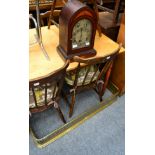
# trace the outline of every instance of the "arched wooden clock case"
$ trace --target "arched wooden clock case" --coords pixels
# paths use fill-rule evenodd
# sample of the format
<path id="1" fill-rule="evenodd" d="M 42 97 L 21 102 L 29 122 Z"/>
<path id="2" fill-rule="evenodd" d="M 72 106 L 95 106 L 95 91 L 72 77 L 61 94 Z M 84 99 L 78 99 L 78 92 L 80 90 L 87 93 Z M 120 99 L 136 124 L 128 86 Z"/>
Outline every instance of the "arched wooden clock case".
<path id="1" fill-rule="evenodd" d="M 82 3 L 76 0 L 71 0 L 66 3 L 66 4 L 62 9 L 59 19 L 59 44 L 57 48 L 60 53 L 62 54 L 65 59 L 70 59 L 74 56 L 76 55 L 81 56 L 92 56 L 96 55 L 96 51 L 93 49 L 95 36 L 96 32 L 97 24 L 97 18 L 95 12 L 89 8 L 89 7 Z M 82 22 L 86 25 L 90 23 L 89 27 L 84 33 L 84 29 L 81 25 L 81 27 L 79 31 L 78 28 L 76 32 L 80 33 L 79 32 L 81 29 L 81 36 L 83 33 L 83 39 L 86 35 L 86 39 L 88 39 L 86 31 L 87 32 L 88 32 L 89 37 L 89 41 L 85 42 L 83 41 L 84 44 L 87 44 L 78 48 L 78 45 L 73 45 L 73 30 L 76 25 L 78 26 L 77 22 L 82 23 Z M 80 34 L 76 34 L 74 34 L 77 36 Z M 87 31 L 91 30 L 90 31 L 90 32 Z M 77 48 L 72 48 L 75 47 Z"/>

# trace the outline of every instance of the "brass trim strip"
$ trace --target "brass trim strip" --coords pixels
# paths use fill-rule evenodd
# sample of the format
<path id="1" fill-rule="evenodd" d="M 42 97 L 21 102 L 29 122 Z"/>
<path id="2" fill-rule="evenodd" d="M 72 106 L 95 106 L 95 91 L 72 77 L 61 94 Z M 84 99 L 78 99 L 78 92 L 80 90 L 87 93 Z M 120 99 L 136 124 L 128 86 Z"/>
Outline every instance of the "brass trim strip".
<path id="1" fill-rule="evenodd" d="M 61 127 L 55 130 L 48 135 L 42 138 L 38 139 L 35 135 L 35 134 L 30 127 L 30 132 L 32 135 L 33 139 L 37 146 L 37 147 L 42 148 L 53 142 L 63 136 L 71 131 L 83 123 L 87 120 L 89 119 L 99 112 L 111 105 L 117 98 L 119 92 L 118 89 L 113 83 L 109 82 L 110 83 L 108 87 L 112 92 L 113 94 L 109 97 L 103 101 L 101 103 L 94 106 L 88 110 L 84 112 L 78 116 L 74 119 L 67 123 Z"/>

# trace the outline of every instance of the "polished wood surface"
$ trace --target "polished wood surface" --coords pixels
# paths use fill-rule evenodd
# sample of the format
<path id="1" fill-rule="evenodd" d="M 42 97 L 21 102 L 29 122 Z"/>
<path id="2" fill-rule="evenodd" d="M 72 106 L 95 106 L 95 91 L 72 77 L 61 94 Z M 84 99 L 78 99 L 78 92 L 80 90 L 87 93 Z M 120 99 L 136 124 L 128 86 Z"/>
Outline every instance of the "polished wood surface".
<path id="1" fill-rule="evenodd" d="M 122 95 L 125 91 L 125 53 L 123 49 L 122 51 L 120 51 L 115 60 L 114 63 L 112 71 L 110 80 L 119 88 L 119 95 Z"/>
<path id="2" fill-rule="evenodd" d="M 97 18 L 95 12 L 87 6 L 77 0 L 73 0 L 75 1 L 68 1 L 66 4 L 62 9 L 59 19 L 59 31 L 60 29 L 59 36 L 59 44 L 58 49 L 61 54 L 67 59 L 71 59 L 72 58 L 76 55 L 91 55 L 91 54 L 95 55 L 97 51 L 93 50 L 95 34 L 96 30 L 96 26 L 97 26 L 96 22 Z M 91 27 L 91 32 L 90 45 L 85 47 L 77 48 L 72 49 L 72 32 L 75 24 L 82 19 L 88 19 L 91 23 L 92 29 Z"/>
<path id="3" fill-rule="evenodd" d="M 119 89 L 119 95 L 122 95 L 125 91 L 125 50 L 126 49 L 122 48 L 125 47 L 125 13 L 124 13 L 121 20 L 121 26 L 120 24 L 119 34 L 117 40 L 118 43 L 122 43 L 123 46 L 119 53 L 116 58 L 114 63 L 113 68 L 111 75 L 111 80 Z"/>
<path id="4" fill-rule="evenodd" d="M 56 49 L 57 45 L 58 47 L 59 39 L 59 29 L 55 26 L 53 24 L 49 30 L 47 27 L 43 27 L 41 28 L 42 34 L 42 38 L 44 46 L 50 58 L 50 61 L 47 60 L 43 54 L 39 45 L 37 44 L 30 46 L 29 51 L 29 80 L 33 80 L 33 79 L 48 75 L 50 73 L 55 71 L 59 69 L 63 66 L 65 62 L 64 61 L 58 53 Z M 100 38 L 98 33 L 96 33 L 95 40 L 94 48 L 97 52 L 96 56 L 94 57 L 102 57 L 107 56 L 113 54 L 118 47 L 119 45 L 115 42 L 110 39 L 104 35 L 102 33 L 102 36 Z M 35 37 L 34 36 L 36 32 L 35 29 L 30 29 L 29 32 L 29 42 L 31 43 L 35 41 Z M 71 63 L 67 69 L 68 71 L 76 68 L 78 63 L 74 63 L 76 62 L 72 63 Z"/>

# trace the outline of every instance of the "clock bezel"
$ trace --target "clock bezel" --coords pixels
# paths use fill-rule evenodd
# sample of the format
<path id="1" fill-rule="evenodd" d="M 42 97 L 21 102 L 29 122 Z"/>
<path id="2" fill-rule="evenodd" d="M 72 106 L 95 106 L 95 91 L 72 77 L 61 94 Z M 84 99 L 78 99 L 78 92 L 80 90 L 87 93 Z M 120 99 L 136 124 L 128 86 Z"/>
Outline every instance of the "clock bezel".
<path id="1" fill-rule="evenodd" d="M 96 27 L 94 20 L 88 16 L 81 16 L 83 17 L 78 17 L 74 22 L 73 20 L 72 24 L 69 35 L 68 36 L 68 46 L 69 44 L 68 50 L 72 52 L 69 53 L 75 53 L 79 52 L 79 50 L 85 51 L 90 49 L 93 48 L 94 44 L 95 36 L 95 29 L 96 31 L 95 25 Z M 81 20 L 83 19 L 86 19 L 90 21 L 91 22 L 91 26 L 92 28 L 91 29 L 92 33 L 91 31 L 90 45 L 86 47 L 83 47 L 79 48 L 81 47 L 74 49 L 72 47 L 72 35 L 73 29 L 76 23 L 80 21 Z"/>
<path id="2" fill-rule="evenodd" d="M 91 23 L 90 19 L 86 18 L 83 18 L 79 20 L 78 19 L 77 23 L 74 24 L 71 31 L 72 31 L 71 38 L 72 36 L 71 40 L 72 38 L 71 43 L 72 41 L 71 46 L 72 50 L 78 49 L 80 48 L 89 47 L 91 45 L 92 29 L 92 21 Z M 82 45 L 80 45 L 78 40 L 77 39 L 77 34 L 77 32 L 79 36 L 79 33 L 82 38 L 82 39 L 81 42 L 82 40 Z M 88 23 L 87 24 L 87 27 L 84 28 L 83 22 L 85 22 L 84 24 Z M 78 22 L 79 23 L 81 24 L 82 21 L 82 25 L 80 25 L 80 27 L 77 27 Z M 81 33 L 76 31 L 81 31 L 81 27 L 82 29 L 82 32 Z M 73 47 L 74 44 L 74 46 L 77 45 L 76 47 Z M 84 41 L 83 38 L 83 37 L 85 37 Z M 87 36 L 87 41 L 86 39 Z M 81 38 L 78 38 L 79 39 L 81 39 Z"/>

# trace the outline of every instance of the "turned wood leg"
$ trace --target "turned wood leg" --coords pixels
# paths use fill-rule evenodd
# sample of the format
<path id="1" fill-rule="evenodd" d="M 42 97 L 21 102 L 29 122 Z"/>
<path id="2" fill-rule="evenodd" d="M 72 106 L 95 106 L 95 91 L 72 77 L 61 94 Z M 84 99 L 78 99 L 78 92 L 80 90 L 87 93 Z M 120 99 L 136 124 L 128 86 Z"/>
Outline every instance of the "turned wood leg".
<path id="1" fill-rule="evenodd" d="M 98 87 L 97 85 L 98 91 L 95 87 L 94 90 L 97 94 L 99 97 L 100 102 L 104 101 L 102 99 L 102 95 L 100 95 L 101 88 L 100 90 L 99 85 Z"/>
<path id="2" fill-rule="evenodd" d="M 73 113 L 74 106 L 75 102 L 75 93 L 73 93 L 71 100 L 70 108 L 69 113 L 69 117 L 71 117 Z"/>
<path id="3" fill-rule="evenodd" d="M 101 90 L 102 92 L 102 87 L 104 84 L 103 80 L 102 82 L 101 82 L 97 85 L 98 89 L 98 93 L 97 93 L 99 97 L 100 102 L 102 102 L 102 97 Z"/>
<path id="4" fill-rule="evenodd" d="M 99 95 L 100 102 L 104 101 L 102 100 L 102 96 Z"/>
<path id="5" fill-rule="evenodd" d="M 48 29 L 50 29 L 51 21 L 53 18 L 53 14 L 55 9 L 56 1 L 57 0 L 54 0 L 53 3 L 52 7 L 51 5 L 51 10 L 49 11 L 51 11 L 49 16 L 48 23 Z"/>
<path id="6" fill-rule="evenodd" d="M 111 63 L 109 68 L 107 72 L 105 77 L 105 81 L 101 91 L 100 94 L 100 96 L 103 96 L 105 92 L 106 88 L 108 84 L 109 79 L 111 72 L 113 64 L 113 60 L 112 63 Z"/>
<path id="7" fill-rule="evenodd" d="M 102 36 L 101 25 L 100 27 L 99 20 L 99 13 L 96 1 L 92 1 L 94 2 L 94 10 L 96 14 L 97 18 L 97 28 L 100 38 Z"/>
<path id="8" fill-rule="evenodd" d="M 66 94 L 62 91 L 62 95 L 64 100 L 65 100 L 68 105 L 70 105 L 70 103 L 68 99 Z"/>
<path id="9" fill-rule="evenodd" d="M 61 119 L 65 124 L 66 122 L 66 121 L 62 112 L 57 102 L 54 102 L 54 107 L 57 111 Z"/>

